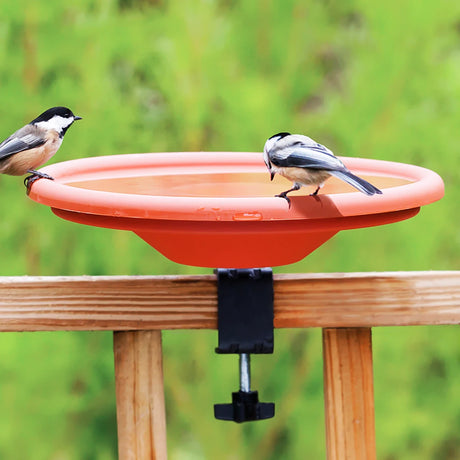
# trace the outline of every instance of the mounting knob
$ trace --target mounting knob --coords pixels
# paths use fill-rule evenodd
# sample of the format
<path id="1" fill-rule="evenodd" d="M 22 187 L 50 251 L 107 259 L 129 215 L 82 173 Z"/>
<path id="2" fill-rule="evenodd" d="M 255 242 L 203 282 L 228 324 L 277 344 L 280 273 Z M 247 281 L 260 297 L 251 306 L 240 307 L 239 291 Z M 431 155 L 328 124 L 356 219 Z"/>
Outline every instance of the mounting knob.
<path id="1" fill-rule="evenodd" d="M 238 423 L 249 421 L 253 421 L 271 418 L 274 416 L 275 411 L 275 407 L 274 403 L 265 403 L 259 402 L 258 393 L 257 391 L 244 392 L 240 390 L 240 391 L 232 393 L 232 403 L 226 404 L 214 404 L 214 412 L 215 418 L 221 420 L 234 421 Z"/>
<path id="2" fill-rule="evenodd" d="M 230 421 L 234 421 L 238 423 L 267 419 L 273 417 L 275 412 L 275 407 L 274 403 L 267 403 L 259 402 L 258 391 L 250 391 L 250 355 L 243 352 L 240 356 L 240 391 L 232 393 L 232 403 L 224 404 L 214 404 L 214 415 L 216 419 Z"/>

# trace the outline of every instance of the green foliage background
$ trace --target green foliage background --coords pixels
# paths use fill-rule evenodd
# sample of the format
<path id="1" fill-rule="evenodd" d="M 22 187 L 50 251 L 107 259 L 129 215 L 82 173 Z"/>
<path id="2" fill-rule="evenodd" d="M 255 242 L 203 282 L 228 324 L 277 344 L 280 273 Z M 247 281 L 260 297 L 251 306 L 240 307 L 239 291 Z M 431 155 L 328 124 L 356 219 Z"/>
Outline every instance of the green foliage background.
<path id="1" fill-rule="evenodd" d="M 340 154 L 413 163 L 436 170 L 445 179 L 446 197 L 427 207 L 414 219 L 389 226 L 343 232 L 300 263 L 275 270 L 289 272 L 457 269 L 460 250 L 458 134 L 460 123 L 460 3 L 449 0 L 389 0 L 382 2 L 359 0 L 227 0 L 165 1 L 131 0 L 82 0 L 75 2 L 0 1 L 0 137 L 5 137 L 50 106 L 67 105 L 85 119 L 70 129 L 55 161 L 91 156 L 139 152 L 203 150 L 261 151 L 266 137 L 283 130 L 308 134 Z M 236 387 L 236 358 L 214 355 L 215 331 L 164 332 L 169 458 L 174 459 L 234 459 L 325 458 L 320 330 L 285 330 L 276 332 L 276 354 L 254 360 L 254 382 L 264 400 L 276 400 L 278 414 L 274 420 L 241 426 L 213 420 L 212 402 L 225 402 Z M 116 430 L 111 335 L 107 333 L 0 333 L 0 459 L 116 459 Z M 374 328 L 374 348 L 377 440 L 379 459 L 460 459 L 460 351 L 457 328 L 452 327 Z M 26 199 L 21 178 L 0 177 L 0 275 L 84 275 L 210 273 L 206 270 L 176 265 L 155 252 L 130 233 L 79 226 L 55 218 L 47 208 Z"/>

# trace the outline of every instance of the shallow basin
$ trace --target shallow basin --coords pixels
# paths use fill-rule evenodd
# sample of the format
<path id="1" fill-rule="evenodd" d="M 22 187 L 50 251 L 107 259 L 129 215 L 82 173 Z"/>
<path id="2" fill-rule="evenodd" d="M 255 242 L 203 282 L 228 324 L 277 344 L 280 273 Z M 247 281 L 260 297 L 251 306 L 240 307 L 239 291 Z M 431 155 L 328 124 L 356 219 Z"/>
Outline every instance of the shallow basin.
<path id="1" fill-rule="evenodd" d="M 308 196 L 314 189 L 303 188 L 291 194 L 291 208 L 286 200 L 273 196 L 289 188 L 292 184 L 277 175 L 271 183 L 261 153 L 235 152 L 179 152 L 118 155 L 87 158 L 58 163 L 40 169 L 56 180 L 37 180 L 30 189 L 30 198 L 51 208 L 56 215 L 73 222 L 102 227 L 132 231 L 168 258 L 179 263 L 197 266 L 227 268 L 243 268 L 284 265 L 299 261 L 341 230 L 374 226 L 400 221 L 416 215 L 422 206 L 440 199 L 445 194 L 442 179 L 434 172 L 424 168 L 400 163 L 347 157 L 341 159 L 351 171 L 369 181 L 382 190 L 382 195 L 366 196 L 336 178 L 330 178 L 317 196 Z"/>

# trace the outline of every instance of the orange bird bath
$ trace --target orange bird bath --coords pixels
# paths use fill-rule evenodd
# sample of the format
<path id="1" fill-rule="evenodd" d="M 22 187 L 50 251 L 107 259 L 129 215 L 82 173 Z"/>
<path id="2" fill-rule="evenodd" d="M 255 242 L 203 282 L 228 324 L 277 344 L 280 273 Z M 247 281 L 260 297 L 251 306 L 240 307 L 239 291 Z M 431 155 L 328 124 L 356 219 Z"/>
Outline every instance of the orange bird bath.
<path id="1" fill-rule="evenodd" d="M 285 179 L 277 177 L 271 183 L 261 153 L 233 152 L 182 152 L 117 155 L 87 158 L 58 163 L 40 169 L 56 180 L 39 180 L 31 186 L 30 198 L 51 208 L 56 215 L 73 222 L 94 226 L 132 231 L 172 261 L 195 266 L 229 268 L 244 268 L 285 265 L 301 260 L 341 230 L 374 226 L 396 222 L 415 216 L 422 206 L 438 200 L 444 195 L 444 183 L 437 174 L 425 168 L 394 162 L 353 158 L 340 158 L 349 169 L 382 190 L 382 195 L 367 196 L 335 178 L 329 179 L 316 197 L 307 195 L 313 191 L 304 188 L 290 195 L 292 204 L 290 209 L 286 200 L 273 196 L 290 186 Z"/>

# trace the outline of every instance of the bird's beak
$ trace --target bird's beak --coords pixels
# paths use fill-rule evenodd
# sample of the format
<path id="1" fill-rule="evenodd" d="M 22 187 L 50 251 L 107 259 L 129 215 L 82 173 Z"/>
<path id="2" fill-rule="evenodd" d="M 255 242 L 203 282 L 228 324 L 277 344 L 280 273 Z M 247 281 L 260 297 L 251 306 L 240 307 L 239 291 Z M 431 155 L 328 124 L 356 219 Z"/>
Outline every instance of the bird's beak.
<path id="1" fill-rule="evenodd" d="M 83 118 L 79 116 L 74 116 L 74 121 L 76 120 L 80 120 Z"/>
<path id="2" fill-rule="evenodd" d="M 272 182 L 276 173 L 272 171 L 270 171 L 270 179 Z"/>

